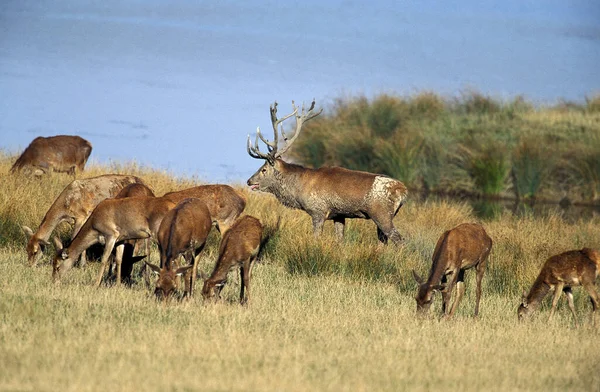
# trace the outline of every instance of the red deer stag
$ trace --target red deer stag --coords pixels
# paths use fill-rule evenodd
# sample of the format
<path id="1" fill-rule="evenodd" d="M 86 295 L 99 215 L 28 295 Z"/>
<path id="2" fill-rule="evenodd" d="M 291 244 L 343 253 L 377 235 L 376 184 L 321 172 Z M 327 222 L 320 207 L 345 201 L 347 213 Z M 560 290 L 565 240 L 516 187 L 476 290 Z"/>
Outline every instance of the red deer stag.
<path id="1" fill-rule="evenodd" d="M 33 168 L 36 175 L 44 174 L 51 170 L 58 172 L 66 172 L 73 175 L 84 170 L 85 165 L 92 150 L 92 144 L 79 136 L 61 135 L 49 137 L 38 137 L 34 139 L 19 157 L 13 165 L 10 171 L 13 173 L 20 171 L 26 168 Z"/>
<path id="2" fill-rule="evenodd" d="M 73 232 L 71 238 L 75 237 L 86 220 L 98 204 L 105 199 L 114 197 L 125 187 L 130 184 L 144 184 L 140 178 L 129 175 L 119 175 L 109 174 L 86 179 L 72 181 L 60 194 L 46 213 L 38 229 L 35 233 L 28 226 L 23 226 L 23 230 L 28 238 L 26 249 L 29 265 L 35 266 L 42 254 L 43 247 L 49 245 L 48 241 L 54 229 L 63 221 L 68 221 L 73 224 Z M 82 265 L 86 262 L 85 253 L 82 253 Z"/>
<path id="3" fill-rule="evenodd" d="M 242 212 L 245 208 L 246 202 L 231 186 L 218 184 L 204 185 L 167 193 L 163 197 L 177 203 L 187 198 L 197 198 L 203 201 L 209 209 L 213 223 L 215 223 L 219 232 L 224 233 Z"/>
<path id="4" fill-rule="evenodd" d="M 543 299 L 551 289 L 555 289 L 549 319 L 551 321 L 560 296 L 563 291 L 567 298 L 569 307 L 573 315 L 576 327 L 578 326 L 573 299 L 572 287 L 582 285 L 588 293 L 592 304 L 592 322 L 595 326 L 596 311 L 600 302 L 600 298 L 595 287 L 595 282 L 600 270 L 600 254 L 596 249 L 584 248 L 580 250 L 572 250 L 550 257 L 543 266 L 528 295 L 524 291 L 522 303 L 518 309 L 518 319 L 522 320 L 538 308 Z"/>
<path id="5" fill-rule="evenodd" d="M 98 242 L 106 244 L 101 260 L 101 265 L 96 286 L 100 286 L 102 282 L 109 257 L 116 244 L 121 241 L 131 239 L 142 239 L 156 236 L 159 226 L 165 214 L 176 205 L 173 202 L 164 198 L 144 197 L 133 197 L 120 199 L 107 199 L 99 203 L 69 246 L 64 249 L 59 245 L 53 265 L 53 277 L 55 281 L 59 280 L 72 266 L 74 262 L 85 249 Z M 116 273 L 117 285 L 120 285 L 121 277 L 121 266 L 117 259 L 117 268 Z"/>
<path id="6" fill-rule="evenodd" d="M 488 256 L 492 247 L 492 240 L 481 225 L 472 223 L 463 223 L 444 233 L 439 239 L 436 245 L 432 259 L 433 263 L 426 283 L 413 269 L 413 275 L 419 286 L 416 298 L 417 306 L 417 312 L 422 314 L 428 311 L 432 302 L 433 291 L 440 290 L 443 298 L 442 314 L 451 317 L 456 311 L 465 291 L 464 280 L 464 274 L 466 270 L 475 267 L 477 273 L 476 278 L 476 302 L 474 316 L 478 317 L 481 294 L 481 286 L 486 266 Z M 456 297 L 449 312 L 448 307 L 453 289 L 456 284 Z"/>
<path id="7" fill-rule="evenodd" d="M 390 239 L 396 244 L 402 243 L 402 238 L 394 226 L 393 220 L 407 196 L 407 189 L 402 182 L 382 175 L 336 167 L 323 167 L 315 170 L 283 161 L 281 157 L 289 148 L 298 136 L 304 123 L 320 114 L 322 110 L 318 112 L 313 112 L 315 104 L 314 100 L 307 112 L 303 106 L 300 114 L 292 101 L 294 111 L 280 119 L 277 118 L 277 101 L 270 107 L 271 119 L 275 139 L 271 143 L 263 137 L 258 128 L 254 147 L 248 135 L 247 150 L 250 157 L 266 160 L 263 165 L 247 182 L 251 189 L 272 193 L 285 206 L 302 210 L 311 215 L 314 235 L 320 235 L 325 220 L 333 220 L 338 239 L 344 238 L 345 218 L 359 218 L 372 219 L 376 225 L 379 240 L 385 244 Z M 279 127 L 281 123 L 292 116 L 296 119 L 295 131 L 293 135 L 286 135 L 281 126 L 281 132 L 285 146 L 279 149 Z M 258 141 L 259 137 L 267 146 L 269 153 L 259 152 Z"/>
<path id="8" fill-rule="evenodd" d="M 249 298 L 250 293 L 250 281 L 251 271 L 255 260 L 264 241 L 261 242 L 263 227 L 259 220 L 254 217 L 247 215 L 238 219 L 228 231 L 224 234 L 220 245 L 219 256 L 217 262 L 211 275 L 204 283 L 202 294 L 205 299 L 209 299 L 215 297 L 219 297 L 221 291 L 227 280 L 227 276 L 230 270 L 239 265 L 240 269 L 241 286 L 240 293 L 240 304 L 246 304 Z"/>
<path id="9" fill-rule="evenodd" d="M 198 198 L 189 198 L 182 201 L 174 208 L 165 215 L 159 228 L 157 237 L 160 253 L 160 267 L 152 264 L 146 263 L 153 271 L 159 275 L 156 285 L 155 292 L 157 299 L 168 299 L 177 291 L 178 285 L 177 277 L 185 274 L 185 293 L 188 297 L 192 297 L 197 275 L 197 257 L 204 247 L 212 225 L 211 215 L 205 203 Z M 174 262 L 181 254 L 187 262 L 186 266 L 176 268 Z"/>

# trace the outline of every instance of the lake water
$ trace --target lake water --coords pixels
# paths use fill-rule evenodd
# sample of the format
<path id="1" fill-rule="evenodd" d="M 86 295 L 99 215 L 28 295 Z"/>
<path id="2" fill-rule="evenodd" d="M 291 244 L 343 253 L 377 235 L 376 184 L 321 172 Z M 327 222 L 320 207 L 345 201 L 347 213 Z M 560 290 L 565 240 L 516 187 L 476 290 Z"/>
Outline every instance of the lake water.
<path id="1" fill-rule="evenodd" d="M 305 1 L 301 2 L 261 1 L 163 1 L 137 0 L 92 2 L 73 0 L 47 1 L 4 1 L 0 10 L 0 147 L 13 153 L 24 148 L 36 135 L 78 134 L 93 142 L 92 162 L 131 161 L 185 175 L 195 175 L 210 182 L 243 182 L 262 164 L 246 155 L 246 135 L 254 133 L 257 126 L 270 130 L 268 106 L 277 99 L 281 113 L 291 110 L 291 100 L 308 102 L 316 97 L 318 105 L 328 106 L 338 97 L 362 94 L 370 96 L 380 93 L 410 94 L 426 89 L 453 96 L 470 87 L 503 99 L 521 94 L 537 103 L 555 102 L 560 98 L 583 101 L 585 95 L 600 91 L 600 1 L 463 1 L 459 7 L 442 1 Z"/>

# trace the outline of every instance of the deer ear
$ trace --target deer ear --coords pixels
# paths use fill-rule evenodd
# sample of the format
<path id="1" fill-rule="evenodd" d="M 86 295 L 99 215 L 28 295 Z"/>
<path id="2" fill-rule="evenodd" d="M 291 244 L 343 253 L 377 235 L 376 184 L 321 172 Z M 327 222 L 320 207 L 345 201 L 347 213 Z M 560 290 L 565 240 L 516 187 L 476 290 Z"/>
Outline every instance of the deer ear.
<path id="1" fill-rule="evenodd" d="M 424 283 L 423 279 L 413 270 L 412 269 L 413 276 L 417 283 L 420 285 Z"/>
<path id="2" fill-rule="evenodd" d="M 175 272 L 176 275 L 179 276 L 183 275 L 186 271 L 193 267 L 193 265 L 186 265 L 188 266 L 179 267 Z"/>
<path id="3" fill-rule="evenodd" d="M 28 238 L 28 239 L 32 237 L 34 234 L 31 228 L 30 228 L 26 226 L 22 226 L 23 231 Z"/>
<path id="4" fill-rule="evenodd" d="M 439 291 L 444 291 L 446 288 L 446 286 L 444 285 L 435 285 L 431 287 L 433 291 L 434 290 Z"/>
<path id="5" fill-rule="evenodd" d="M 56 247 L 57 250 L 61 250 L 63 249 L 63 245 L 59 238 L 56 236 L 55 235 L 52 239 L 55 247 Z"/>
<path id="6" fill-rule="evenodd" d="M 153 272 L 157 274 L 160 274 L 161 268 L 157 266 L 148 262 L 145 262 L 146 266 L 148 266 L 152 271 Z"/>

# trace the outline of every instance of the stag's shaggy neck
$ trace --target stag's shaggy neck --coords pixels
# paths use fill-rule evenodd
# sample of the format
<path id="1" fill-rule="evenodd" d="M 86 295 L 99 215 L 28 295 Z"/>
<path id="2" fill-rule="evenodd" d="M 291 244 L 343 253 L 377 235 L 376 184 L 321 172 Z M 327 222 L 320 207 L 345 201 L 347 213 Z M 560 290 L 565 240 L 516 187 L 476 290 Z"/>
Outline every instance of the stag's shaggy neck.
<path id="1" fill-rule="evenodd" d="M 276 196 L 277 199 L 284 205 L 291 208 L 302 209 L 306 207 L 302 205 L 301 200 L 298 196 L 303 193 L 303 185 L 302 178 L 304 173 L 312 170 L 299 165 L 287 163 L 282 160 L 278 160 L 279 170 L 275 172 L 275 180 L 266 190 Z"/>

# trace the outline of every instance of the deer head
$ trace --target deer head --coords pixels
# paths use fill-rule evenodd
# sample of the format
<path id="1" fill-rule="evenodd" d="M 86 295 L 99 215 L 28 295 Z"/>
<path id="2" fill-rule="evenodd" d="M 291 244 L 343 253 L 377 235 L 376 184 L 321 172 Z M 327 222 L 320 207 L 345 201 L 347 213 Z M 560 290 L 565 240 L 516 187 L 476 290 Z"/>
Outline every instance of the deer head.
<path id="1" fill-rule="evenodd" d="M 518 309 L 518 319 L 519 321 L 523 321 L 529 314 L 531 310 L 530 310 L 527 298 L 527 294 L 524 290 L 522 298 L 522 302 Z"/>
<path id="2" fill-rule="evenodd" d="M 22 226 L 23 231 L 26 236 L 28 241 L 26 245 L 26 249 L 29 265 L 34 266 L 43 254 L 44 248 L 50 244 L 49 242 L 35 236 L 35 235 L 31 228 L 26 226 Z"/>
<path id="3" fill-rule="evenodd" d="M 433 293 L 436 291 L 441 291 L 445 289 L 445 285 L 431 285 L 429 284 L 413 270 L 413 276 L 419 286 L 417 294 L 415 298 L 417 305 L 417 313 L 424 314 L 428 312 L 432 302 L 433 302 Z"/>
<path id="4" fill-rule="evenodd" d="M 158 275 L 158 279 L 155 286 L 155 295 L 158 300 L 166 300 L 173 296 L 178 290 L 178 277 L 182 276 L 188 270 L 193 267 L 192 265 L 188 265 L 174 269 L 171 268 L 171 263 L 168 263 L 162 268 L 153 264 L 146 262 L 146 264 L 152 271 Z"/>
<path id="5" fill-rule="evenodd" d="M 268 141 L 257 127 L 256 138 L 253 146 L 249 134 L 247 141 L 247 151 L 250 156 L 257 159 L 262 159 L 266 161 L 260 169 L 247 181 L 252 190 L 259 190 L 268 191 L 270 184 L 273 180 L 278 170 L 277 160 L 289 149 L 298 136 L 304 123 L 317 116 L 324 110 L 322 109 L 314 113 L 315 104 L 314 99 L 307 111 L 303 104 L 300 114 L 298 114 L 298 108 L 292 100 L 293 112 L 279 119 L 277 117 L 277 102 L 270 106 L 270 111 L 272 126 L 274 133 L 274 138 L 272 142 Z M 293 115 L 296 119 L 295 132 L 291 135 L 287 135 L 283 129 L 282 123 Z M 266 144 L 268 152 L 266 153 L 261 152 L 259 148 L 259 139 Z M 280 150 L 279 145 L 279 131 L 284 141 L 284 145 Z"/>

